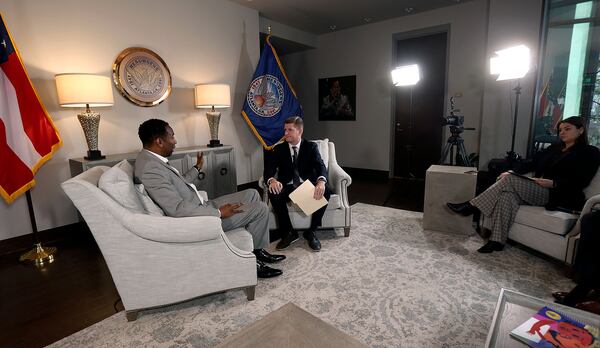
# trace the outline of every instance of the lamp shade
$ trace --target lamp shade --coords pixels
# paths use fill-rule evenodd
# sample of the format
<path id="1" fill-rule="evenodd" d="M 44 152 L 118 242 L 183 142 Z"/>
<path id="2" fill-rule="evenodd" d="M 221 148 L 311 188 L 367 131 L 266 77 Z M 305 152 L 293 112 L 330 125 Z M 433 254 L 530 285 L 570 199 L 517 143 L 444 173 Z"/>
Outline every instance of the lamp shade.
<path id="1" fill-rule="evenodd" d="M 86 105 L 97 107 L 110 106 L 114 104 L 111 79 L 105 76 L 78 73 L 55 74 L 55 80 L 58 94 L 59 104 L 64 107 L 86 107 Z"/>
<path id="2" fill-rule="evenodd" d="M 418 83 L 420 79 L 420 74 L 419 67 L 416 63 L 411 65 L 408 65 L 395 68 L 391 73 L 392 77 L 393 84 L 396 86 L 410 86 L 414 85 Z"/>
<path id="3" fill-rule="evenodd" d="M 496 56 L 490 58 L 490 73 L 493 75 L 499 75 L 497 81 L 522 78 L 526 75 L 530 68 L 530 52 L 529 48 L 523 45 L 516 46 L 495 52 Z"/>
<path id="4" fill-rule="evenodd" d="M 230 107 L 230 86 L 226 84 L 203 84 L 195 86 L 195 108 L 225 108 Z"/>

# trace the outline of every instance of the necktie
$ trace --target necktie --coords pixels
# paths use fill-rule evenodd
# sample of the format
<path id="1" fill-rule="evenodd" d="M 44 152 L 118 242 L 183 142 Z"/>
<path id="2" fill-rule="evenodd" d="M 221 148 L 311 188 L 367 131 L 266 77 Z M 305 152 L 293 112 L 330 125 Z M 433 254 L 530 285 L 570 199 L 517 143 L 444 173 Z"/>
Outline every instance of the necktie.
<path id="1" fill-rule="evenodd" d="M 292 146 L 293 152 L 293 168 L 294 172 L 293 181 L 293 185 L 295 188 L 299 186 L 300 184 L 300 178 L 298 168 L 297 158 L 298 156 L 297 148 L 296 146 Z"/>

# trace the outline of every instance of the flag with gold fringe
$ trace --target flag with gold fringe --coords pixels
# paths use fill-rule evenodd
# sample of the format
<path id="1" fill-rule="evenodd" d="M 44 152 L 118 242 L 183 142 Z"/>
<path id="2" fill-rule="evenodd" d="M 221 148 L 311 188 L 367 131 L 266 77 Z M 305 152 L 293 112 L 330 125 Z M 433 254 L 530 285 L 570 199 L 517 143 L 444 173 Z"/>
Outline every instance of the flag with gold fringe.
<path id="1" fill-rule="evenodd" d="M 272 45 L 268 35 L 258 65 L 251 81 L 243 107 L 242 115 L 255 135 L 261 143 L 264 149 L 271 150 L 273 146 L 281 140 L 284 134 L 284 120 L 293 116 L 303 117 L 303 112 L 294 90 L 286 75 L 275 49 Z"/>
<path id="2" fill-rule="evenodd" d="M 0 14 L 0 194 L 8 204 L 35 185 L 35 173 L 52 155 L 62 143 L 58 132 L 35 90 L 26 71 L 14 42 L 4 22 L 4 18 Z"/>

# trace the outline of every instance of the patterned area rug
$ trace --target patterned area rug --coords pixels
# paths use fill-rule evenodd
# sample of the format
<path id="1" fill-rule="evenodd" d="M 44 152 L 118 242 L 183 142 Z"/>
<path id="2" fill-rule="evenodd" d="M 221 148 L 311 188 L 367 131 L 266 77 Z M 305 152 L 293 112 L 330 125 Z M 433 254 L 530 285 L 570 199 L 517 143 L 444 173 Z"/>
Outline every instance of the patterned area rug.
<path id="1" fill-rule="evenodd" d="M 233 291 L 201 298 L 176 305 L 140 313 L 137 321 L 128 323 L 121 312 L 56 343 L 54 347 L 174 347 L 211 347 L 290 301 L 371 347 L 482 347 L 485 341 L 499 292 L 502 287 L 549 300 L 552 291 L 570 289 L 574 284 L 563 276 L 558 266 L 510 245 L 504 251 L 483 255 L 475 251 L 483 243 L 478 236 L 462 236 L 422 230 L 422 214 L 359 203 L 353 206 L 353 227 L 349 238 L 329 230 L 319 234 L 324 249 L 318 253 L 312 253 L 301 239 L 285 252 L 287 259 L 280 264 L 285 273 L 278 278 L 259 280 L 254 301 L 247 301 L 243 291 Z"/>

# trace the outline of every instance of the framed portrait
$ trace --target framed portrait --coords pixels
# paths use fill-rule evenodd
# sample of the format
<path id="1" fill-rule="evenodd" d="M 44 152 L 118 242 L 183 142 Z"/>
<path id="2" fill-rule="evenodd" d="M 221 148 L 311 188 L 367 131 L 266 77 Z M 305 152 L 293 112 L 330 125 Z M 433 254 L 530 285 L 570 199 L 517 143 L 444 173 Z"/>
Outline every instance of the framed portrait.
<path id="1" fill-rule="evenodd" d="M 116 59 L 113 65 L 113 79 L 117 89 L 126 99 L 135 104 L 140 106 L 147 107 L 155 106 L 166 100 L 170 93 L 172 84 L 170 72 L 165 62 L 154 52 L 148 49 L 137 47 L 131 47 L 122 51 Z"/>
<path id="2" fill-rule="evenodd" d="M 318 83 L 319 113 L 319 120 L 322 121 L 352 121 L 356 120 L 356 75 L 351 76 L 344 76 L 319 79 Z"/>

